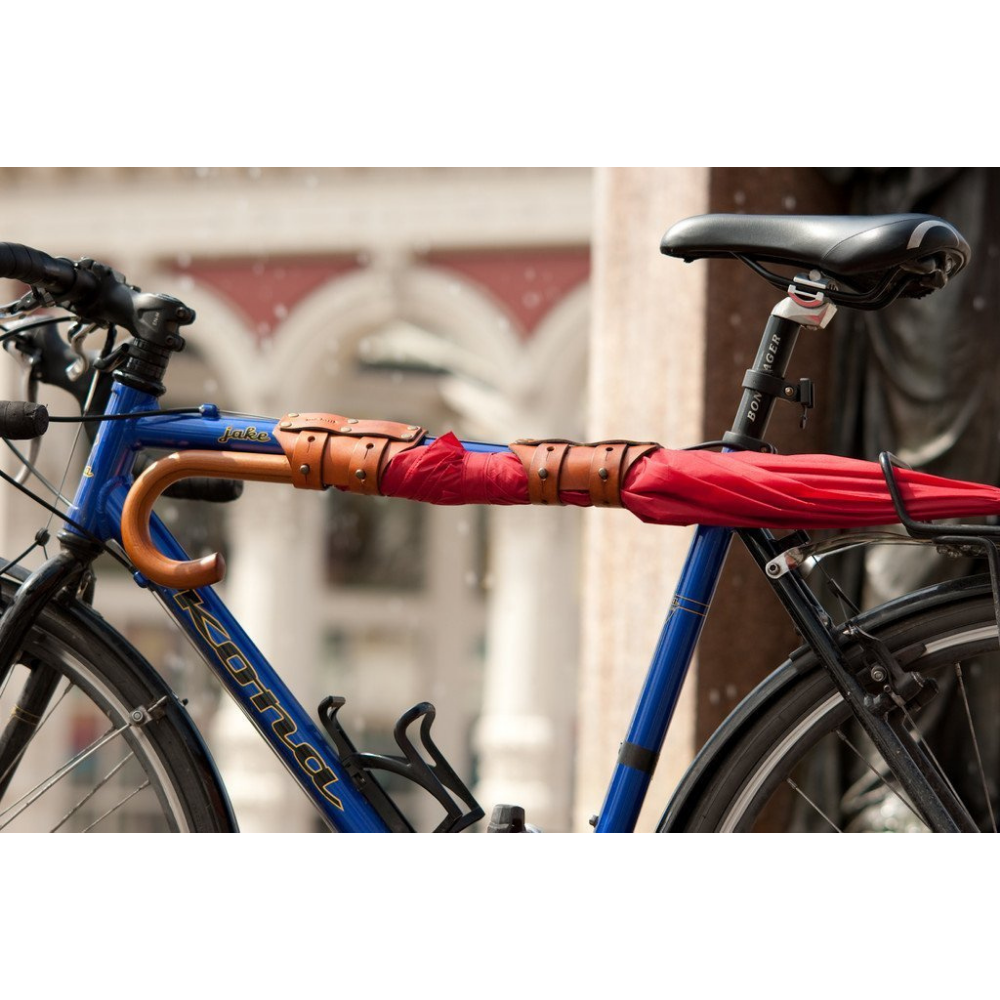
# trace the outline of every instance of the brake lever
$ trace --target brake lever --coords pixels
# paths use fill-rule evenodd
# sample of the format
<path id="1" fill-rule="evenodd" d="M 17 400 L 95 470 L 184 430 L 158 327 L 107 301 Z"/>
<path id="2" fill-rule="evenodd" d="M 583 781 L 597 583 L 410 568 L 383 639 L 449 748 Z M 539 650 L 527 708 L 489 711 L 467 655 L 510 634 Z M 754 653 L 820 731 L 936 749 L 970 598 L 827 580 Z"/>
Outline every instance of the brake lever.
<path id="1" fill-rule="evenodd" d="M 97 324 L 92 323 L 86 325 L 81 322 L 74 325 L 67 335 L 69 345 L 77 357 L 66 369 L 66 375 L 69 380 L 74 382 L 84 375 L 91 365 L 91 361 L 84 351 L 85 340 L 97 329 Z"/>

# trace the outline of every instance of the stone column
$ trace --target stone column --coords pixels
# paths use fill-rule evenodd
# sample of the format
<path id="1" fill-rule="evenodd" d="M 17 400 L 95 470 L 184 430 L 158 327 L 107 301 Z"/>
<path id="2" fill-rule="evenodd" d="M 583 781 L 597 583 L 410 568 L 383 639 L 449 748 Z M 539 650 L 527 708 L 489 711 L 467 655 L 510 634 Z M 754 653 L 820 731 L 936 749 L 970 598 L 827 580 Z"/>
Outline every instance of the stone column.
<path id="1" fill-rule="evenodd" d="M 320 559 L 318 542 L 322 509 L 314 496 L 271 484 L 246 483 L 243 498 L 230 509 L 230 538 L 227 577 L 220 591 L 229 608 L 271 664 L 307 708 L 316 702 L 316 668 L 320 658 L 317 634 Z M 310 828 L 317 814 L 270 748 L 264 743 L 232 699 L 223 696 L 212 728 L 216 759 L 233 803 L 241 829 L 248 832 L 292 832 Z"/>
<path id="2" fill-rule="evenodd" d="M 575 546 L 579 533 L 578 512 L 566 509 L 496 507 L 490 510 L 490 536 L 492 589 L 487 622 L 487 645 L 482 714 L 476 730 L 476 747 L 480 754 L 481 775 L 474 794 L 488 814 L 500 801 L 524 807 L 527 822 L 548 831 L 566 831 L 569 812 L 569 793 L 572 781 L 573 697 L 578 639 L 565 625 L 576 620 L 576 574 L 573 570 Z"/>
<path id="3" fill-rule="evenodd" d="M 609 168 L 596 171 L 593 255 L 593 315 L 589 401 L 589 439 L 623 437 L 659 441 L 666 446 L 685 446 L 701 439 L 705 349 L 706 268 L 688 268 L 659 254 L 659 239 L 674 221 L 708 211 L 709 169 Z M 586 830 L 589 817 L 598 812 L 669 602 L 690 540 L 691 530 L 644 525 L 626 511 L 589 511 L 585 512 L 583 567 L 583 616 L 575 818 L 575 829 Z M 637 829 L 652 829 L 694 750 L 694 685 L 696 669 L 693 665 Z"/>

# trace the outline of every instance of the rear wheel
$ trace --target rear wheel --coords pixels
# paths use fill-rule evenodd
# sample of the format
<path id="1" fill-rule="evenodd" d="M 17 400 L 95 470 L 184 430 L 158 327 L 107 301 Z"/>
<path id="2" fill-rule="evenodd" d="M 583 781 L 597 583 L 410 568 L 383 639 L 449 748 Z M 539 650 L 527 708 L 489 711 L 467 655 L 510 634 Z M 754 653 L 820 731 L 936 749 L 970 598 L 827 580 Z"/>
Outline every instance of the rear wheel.
<path id="1" fill-rule="evenodd" d="M 886 765 L 856 724 L 846 704 L 810 651 L 800 650 L 750 696 L 701 753 L 662 819 L 660 830 L 715 831 L 778 830 L 828 832 L 913 831 L 926 829 Z M 938 692 L 922 709 L 908 708 L 905 725 L 933 756 L 981 830 L 995 832 L 1000 782 L 1000 665 L 996 621 L 988 583 L 978 580 L 932 589 L 859 617 L 860 626 L 886 644 L 906 669 L 937 681 Z M 860 649 L 850 653 L 861 670 Z"/>
<path id="2" fill-rule="evenodd" d="M 222 831 L 236 829 L 231 809 L 207 751 L 183 708 L 151 666 L 98 616 L 80 605 L 63 608 L 53 603 L 44 610 L 0 693 L 0 831 Z M 3 608 L 8 606 L 14 588 L 3 581 Z"/>

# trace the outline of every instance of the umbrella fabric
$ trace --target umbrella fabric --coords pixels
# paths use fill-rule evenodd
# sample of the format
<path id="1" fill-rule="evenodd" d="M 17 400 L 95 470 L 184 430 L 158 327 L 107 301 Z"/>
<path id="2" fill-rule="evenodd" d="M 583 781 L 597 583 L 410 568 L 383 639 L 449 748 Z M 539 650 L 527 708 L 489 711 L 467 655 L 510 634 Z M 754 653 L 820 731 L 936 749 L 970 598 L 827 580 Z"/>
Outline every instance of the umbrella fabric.
<path id="1" fill-rule="evenodd" d="M 637 461 L 627 473 L 622 490 L 623 506 L 645 522 L 675 525 L 698 524 L 735 527 L 798 528 L 847 528 L 890 524 L 898 521 L 879 464 L 827 455 L 786 456 L 745 452 L 724 454 L 706 451 L 678 451 L 660 448 Z M 393 458 L 383 474 L 381 489 L 385 495 L 444 505 L 472 504 L 528 504 L 527 476 L 518 458 L 509 452 L 484 453 L 467 451 L 450 432 L 426 447 L 410 449 Z M 897 469 L 896 476 L 910 517 L 926 520 L 1000 513 L 1000 488 Z M 587 492 L 563 491 L 559 498 L 568 505 L 591 506 Z"/>

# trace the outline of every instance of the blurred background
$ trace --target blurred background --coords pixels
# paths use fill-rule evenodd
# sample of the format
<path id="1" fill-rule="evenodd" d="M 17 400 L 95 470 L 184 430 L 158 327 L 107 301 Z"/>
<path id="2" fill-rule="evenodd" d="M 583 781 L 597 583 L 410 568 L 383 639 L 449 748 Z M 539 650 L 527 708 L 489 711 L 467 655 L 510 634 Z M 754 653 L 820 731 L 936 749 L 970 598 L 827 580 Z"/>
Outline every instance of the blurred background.
<path id="1" fill-rule="evenodd" d="M 907 210 L 957 188 L 970 220 L 985 215 L 968 194 L 969 175 L 945 174 L 920 188 L 910 171 L 827 171 L 805 168 L 290 169 L 266 168 L 0 168 L 0 237 L 67 257 L 92 256 L 113 265 L 143 289 L 177 295 L 198 312 L 184 352 L 171 363 L 164 406 L 215 402 L 228 409 L 276 418 L 289 411 L 322 411 L 419 423 L 431 432 L 504 443 L 520 437 L 633 438 L 678 447 L 719 436 L 729 425 L 775 291 L 732 261 L 684 265 L 657 252 L 662 232 L 680 218 L 712 211 L 831 213 L 882 197 L 881 210 Z M 405 709 L 424 699 L 437 704 L 436 740 L 488 812 L 499 801 L 524 805 L 528 820 L 548 830 L 583 830 L 599 807 L 689 539 L 689 530 L 643 526 L 623 510 L 449 508 L 249 484 L 239 503 L 216 505 L 163 501 L 158 509 L 193 556 L 219 548 L 230 566 L 220 592 L 255 641 L 308 707 L 331 693 L 347 697 L 341 720 L 361 750 L 392 752 L 392 726 Z M 186 697 L 216 756 L 244 830 L 319 830 L 311 808 L 151 599 L 110 562 L 99 579 L 96 604 Z M 743 553 L 734 550 L 640 825 L 651 830 L 694 751 L 742 696 L 797 644 Z M 891 437 L 891 418 L 869 415 L 875 362 L 844 332 L 803 336 L 789 376 L 816 379 L 819 405 L 801 432 L 797 407 L 780 408 L 770 438 L 782 451 L 838 449 L 860 455 L 872 419 Z M 0 493 L 2 552 L 19 552 L 48 517 L 9 489 Z M 51 432 L 44 441 L 42 469 L 59 480 L 74 434 Z M 400 786 L 403 809 L 425 828 L 437 822 L 434 804 Z M 6 398 L 17 398 L 20 375 L 13 360 L 3 359 Z M 991 190 L 992 172 L 973 172 L 977 185 Z M 85 456 L 78 446 L 69 471 L 78 476 Z M 55 411 L 70 412 L 68 399 L 48 398 Z M 992 468 L 965 476 L 989 480 Z"/>

